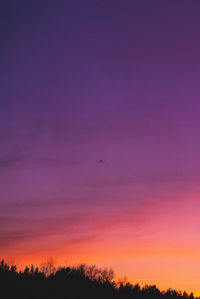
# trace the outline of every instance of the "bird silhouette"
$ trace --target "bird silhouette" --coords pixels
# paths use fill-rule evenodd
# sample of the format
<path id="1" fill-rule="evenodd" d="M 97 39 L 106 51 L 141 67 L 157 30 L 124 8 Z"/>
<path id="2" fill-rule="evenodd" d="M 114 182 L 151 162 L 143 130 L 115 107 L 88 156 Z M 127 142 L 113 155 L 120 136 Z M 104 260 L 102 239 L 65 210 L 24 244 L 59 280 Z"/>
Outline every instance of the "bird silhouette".
<path id="1" fill-rule="evenodd" d="M 106 161 L 101 159 L 96 162 L 100 163 L 104 163 Z"/>

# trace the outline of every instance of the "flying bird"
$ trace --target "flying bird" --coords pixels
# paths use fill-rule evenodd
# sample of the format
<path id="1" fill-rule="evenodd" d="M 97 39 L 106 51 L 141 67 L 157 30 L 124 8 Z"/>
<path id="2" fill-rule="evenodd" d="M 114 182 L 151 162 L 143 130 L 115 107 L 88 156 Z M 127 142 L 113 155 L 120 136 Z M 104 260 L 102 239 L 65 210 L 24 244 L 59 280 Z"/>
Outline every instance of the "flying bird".
<path id="1" fill-rule="evenodd" d="M 104 163 L 106 161 L 104 160 L 99 160 L 96 162 L 100 163 Z"/>

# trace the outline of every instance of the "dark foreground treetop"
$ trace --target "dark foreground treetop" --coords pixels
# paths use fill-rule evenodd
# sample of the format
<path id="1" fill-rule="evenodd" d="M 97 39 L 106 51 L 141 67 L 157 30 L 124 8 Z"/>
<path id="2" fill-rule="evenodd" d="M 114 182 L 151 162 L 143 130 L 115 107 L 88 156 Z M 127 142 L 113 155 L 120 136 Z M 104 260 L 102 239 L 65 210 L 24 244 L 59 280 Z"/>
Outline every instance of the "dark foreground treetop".
<path id="1" fill-rule="evenodd" d="M 27 267 L 23 270 L 18 271 L 16 266 L 10 266 L 2 260 L 0 263 L 0 298 L 5 299 L 60 299 L 64 298 L 83 299 L 107 299 L 111 298 L 126 299 L 133 298 L 140 299 L 144 298 L 167 299 L 194 299 L 192 292 L 189 296 L 186 292 L 180 292 L 170 289 L 162 293 L 155 285 L 151 286 L 145 286 L 141 288 L 138 284 L 134 285 L 127 283 L 120 282 L 116 283 L 113 279 L 113 270 L 100 269 L 95 266 L 78 265 L 78 267 L 62 267 L 56 268 L 51 265 L 46 264 L 42 264 L 40 268 Z"/>

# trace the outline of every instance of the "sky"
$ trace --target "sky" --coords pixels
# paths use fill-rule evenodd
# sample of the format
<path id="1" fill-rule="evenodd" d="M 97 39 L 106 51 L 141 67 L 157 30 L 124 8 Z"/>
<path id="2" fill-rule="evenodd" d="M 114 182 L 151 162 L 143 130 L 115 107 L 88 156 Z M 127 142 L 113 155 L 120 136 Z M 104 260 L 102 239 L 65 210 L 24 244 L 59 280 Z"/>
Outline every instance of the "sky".
<path id="1" fill-rule="evenodd" d="M 161 289 L 173 288 L 193 292 L 200 296 L 200 224 L 199 220 L 200 208 L 200 141 L 199 137 L 200 123 L 200 83 L 200 17 L 200 1 L 117 0 L 58 0 L 26 1 L 2 0 L 0 12 L 1 43 L 0 52 L 0 245 L 0 257 L 15 260 L 18 265 L 38 263 L 52 255 L 58 263 L 78 264 L 83 262 L 113 268 L 116 279 L 125 277 L 134 283 L 155 284 Z"/>

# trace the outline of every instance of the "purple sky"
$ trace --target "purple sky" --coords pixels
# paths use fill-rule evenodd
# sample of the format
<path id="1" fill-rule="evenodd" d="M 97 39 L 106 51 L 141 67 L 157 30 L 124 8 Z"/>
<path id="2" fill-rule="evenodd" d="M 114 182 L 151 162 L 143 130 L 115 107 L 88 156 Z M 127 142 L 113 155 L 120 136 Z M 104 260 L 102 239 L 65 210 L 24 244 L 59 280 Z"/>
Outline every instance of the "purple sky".
<path id="1" fill-rule="evenodd" d="M 17 1 L 3 0 L 1 4 L 0 129 L 0 256 L 26 256 L 45 255 L 45 250 L 57 252 L 66 245 L 69 256 L 73 251 L 73 260 L 85 259 L 81 254 L 83 248 L 93 256 L 98 256 L 99 244 L 110 242 L 103 250 L 119 249 L 113 245 L 119 239 L 126 255 L 126 234 L 131 235 L 131 239 L 140 238 L 136 246 L 144 251 L 148 243 L 141 241 L 151 239 L 153 250 L 159 246 L 161 254 L 166 243 L 160 244 L 159 226 L 170 242 L 170 231 L 174 240 L 180 237 L 187 242 L 195 242 L 200 230 L 197 218 L 199 209 L 200 149 L 199 129 L 200 125 L 200 62 L 200 1 L 157 1 L 153 0 L 123 1 L 106 0 L 80 1 Z M 117 258 L 112 262 L 105 252 L 105 258 L 100 261 L 110 264 L 119 262 Z M 172 221 L 171 210 L 181 214 Z M 181 225 L 174 234 L 172 222 Z M 105 159 L 105 163 L 97 163 L 99 159 Z M 130 260 L 139 260 L 133 255 Z M 190 258 L 194 253 L 190 247 Z M 188 289 L 197 287 L 189 284 Z M 181 241 L 176 248 L 182 248 Z M 186 213 L 188 222 L 184 222 Z"/>

